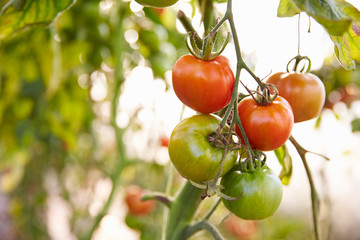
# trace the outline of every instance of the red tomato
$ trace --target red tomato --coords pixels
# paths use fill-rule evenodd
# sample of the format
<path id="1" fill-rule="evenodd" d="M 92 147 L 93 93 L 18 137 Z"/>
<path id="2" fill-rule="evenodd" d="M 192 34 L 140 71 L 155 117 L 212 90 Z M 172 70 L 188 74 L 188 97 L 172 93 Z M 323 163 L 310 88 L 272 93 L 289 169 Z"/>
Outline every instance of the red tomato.
<path id="1" fill-rule="evenodd" d="M 168 137 L 164 135 L 160 137 L 160 145 L 163 147 L 168 147 L 170 139 L 168 138 L 170 137 Z"/>
<path id="2" fill-rule="evenodd" d="M 141 201 L 141 199 L 144 193 L 143 189 L 139 187 L 134 185 L 127 188 L 125 196 L 125 201 L 128 207 L 129 212 L 134 215 L 145 215 L 149 214 L 154 210 L 155 206 L 155 201 L 153 200 Z"/>
<path id="3" fill-rule="evenodd" d="M 292 110 L 288 102 L 283 98 L 279 96 L 269 105 L 259 105 L 253 98 L 249 96 L 240 101 L 238 105 L 238 112 L 241 122 L 249 141 L 251 148 L 263 151 L 270 151 L 276 149 L 284 144 L 290 136 L 294 121 L 294 118 Z M 242 143 L 245 144 L 244 140 L 239 127 L 236 124 L 235 130 L 240 138 Z"/>
<path id="4" fill-rule="evenodd" d="M 206 114 L 217 112 L 230 103 L 235 80 L 234 75 L 230 67 L 230 64 L 227 58 L 223 56 L 219 56 L 209 61 L 201 60 L 191 55 L 185 55 L 178 59 L 174 66 L 172 74 L 172 81 L 174 90 L 178 98 L 187 106 L 198 112 Z"/>
<path id="5" fill-rule="evenodd" d="M 319 115 L 324 105 L 325 101 L 325 94 L 326 96 L 325 88 L 321 80 L 315 75 L 311 73 L 290 73 L 278 72 L 269 77 L 266 83 L 273 83 L 277 88 L 280 96 L 284 97 L 289 103 L 292 108 L 294 115 L 294 121 L 295 123 L 304 121 L 312 119 Z"/>

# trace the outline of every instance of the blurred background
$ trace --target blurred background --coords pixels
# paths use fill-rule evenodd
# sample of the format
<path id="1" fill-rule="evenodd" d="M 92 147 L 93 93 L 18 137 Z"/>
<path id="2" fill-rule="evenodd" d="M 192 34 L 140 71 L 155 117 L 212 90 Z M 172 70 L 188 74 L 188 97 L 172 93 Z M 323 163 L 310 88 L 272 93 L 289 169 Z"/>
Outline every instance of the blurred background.
<path id="1" fill-rule="evenodd" d="M 145 207 L 131 206 L 139 195 L 147 191 L 166 192 L 173 196 L 184 181 L 170 165 L 167 150 L 168 139 L 174 126 L 183 118 L 195 114 L 191 109 L 184 108 L 173 92 L 171 84 L 171 70 L 176 60 L 188 52 L 184 43 L 185 31 L 176 19 L 177 11 L 181 9 L 193 20 L 194 27 L 202 33 L 201 16 L 197 8 L 197 1 L 181 0 L 172 7 L 164 9 L 145 8 L 133 1 L 109 0 L 77 0 L 52 6 L 61 10 L 51 24 L 38 24 L 21 31 L 7 28 L 0 15 L 0 110 L 0 240 L 27 239 L 36 240 L 49 239 L 144 240 L 161 239 L 166 212 L 160 203 L 152 203 Z M 301 19 L 301 55 L 307 55 L 312 61 L 312 71 L 322 79 L 326 87 L 327 101 L 320 118 L 295 125 L 293 135 L 305 149 L 326 155 L 330 161 L 308 153 L 308 160 L 321 201 L 320 227 L 323 239 L 360 239 L 360 214 L 357 210 L 360 206 L 360 100 L 360 70 L 348 71 L 342 69 L 334 57 L 333 44 L 324 29 L 313 20 L 308 34 L 309 20 L 304 14 Z M 285 71 L 287 62 L 298 53 L 298 18 L 276 18 L 278 1 L 257 0 L 253 1 L 234 1 L 234 15 L 241 47 L 245 60 L 260 78 L 264 78 L 272 72 Z M 292 145 L 288 144 L 293 161 L 293 175 L 289 185 L 284 187 L 284 195 L 280 208 L 274 216 L 262 221 L 243 221 L 234 217 L 221 205 L 209 221 L 218 226 L 227 239 L 312 239 L 311 201 L 309 185 L 303 166 Z M 268 152 L 268 165 L 278 173 L 282 169 L 272 152 Z M 236 62 L 234 47 L 231 41 L 224 52 L 235 68 Z M 200 217 L 217 200 L 215 196 L 204 201 L 199 213 Z M 223 15 L 226 3 L 214 3 L 217 17 Z M 254 87 L 256 82 L 243 73 L 240 78 L 250 87 Z M 191 239 L 210 239 L 206 234 L 200 233 Z M 349 1 L 360 9 L 359 1 Z M 3 10 L 8 1 L 2 1 L 0 5 Z M 16 26 L 27 20 L 19 18 Z M 24 1 L 12 1 L 21 5 Z"/>

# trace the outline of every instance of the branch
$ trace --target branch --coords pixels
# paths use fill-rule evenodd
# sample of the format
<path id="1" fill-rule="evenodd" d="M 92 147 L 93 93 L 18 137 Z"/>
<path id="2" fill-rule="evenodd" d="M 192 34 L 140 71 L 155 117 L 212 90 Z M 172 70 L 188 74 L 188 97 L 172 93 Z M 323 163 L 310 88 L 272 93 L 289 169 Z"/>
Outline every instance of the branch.
<path id="1" fill-rule="evenodd" d="M 299 154 L 305 168 L 308 178 L 310 186 L 311 192 L 312 207 L 313 219 L 314 228 L 315 240 L 319 240 L 320 238 L 318 227 L 318 223 L 319 211 L 320 203 L 319 199 L 312 176 L 310 169 L 307 163 L 306 157 L 305 155 L 310 151 L 308 151 L 301 146 L 295 139 L 292 135 L 291 135 L 289 139 L 292 143 L 296 149 L 298 153 Z"/>
<path id="2" fill-rule="evenodd" d="M 190 226 L 185 229 L 184 238 L 185 239 L 187 239 L 194 234 L 199 231 L 204 230 L 208 231 L 213 237 L 216 240 L 225 240 L 223 236 L 221 234 L 217 229 L 217 228 L 207 221 L 203 220 Z"/>

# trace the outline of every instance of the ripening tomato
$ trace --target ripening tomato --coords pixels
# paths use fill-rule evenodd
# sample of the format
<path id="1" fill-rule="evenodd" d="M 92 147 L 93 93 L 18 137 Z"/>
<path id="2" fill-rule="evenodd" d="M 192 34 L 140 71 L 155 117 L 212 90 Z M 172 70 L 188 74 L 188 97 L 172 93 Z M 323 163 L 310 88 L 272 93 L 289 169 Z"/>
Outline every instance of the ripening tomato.
<path id="1" fill-rule="evenodd" d="M 260 220 L 273 215 L 280 205 L 283 193 L 282 184 L 278 176 L 269 169 L 266 168 L 259 171 L 249 172 L 244 172 L 234 171 L 230 172 L 223 177 L 220 184 L 224 187 L 223 193 L 232 197 L 240 197 L 236 200 L 228 200 L 222 199 L 223 202 L 227 209 L 242 219 L 251 220 Z"/>
<path id="2" fill-rule="evenodd" d="M 224 229 L 232 235 L 236 239 L 254 239 L 254 237 L 258 231 L 258 228 L 257 221 L 253 220 L 244 220 L 240 218 L 233 214 L 230 214 L 223 222 Z"/>
<path id="3" fill-rule="evenodd" d="M 230 64 L 227 58 L 223 56 L 219 56 L 211 60 L 207 61 L 201 60 L 191 55 L 185 55 L 178 59 L 174 66 L 172 73 L 172 81 L 174 90 L 178 98 L 187 106 L 198 112 L 206 114 L 217 112 L 229 104 L 234 86 L 235 80 L 234 75 L 230 67 Z"/>
<path id="4" fill-rule="evenodd" d="M 142 196 L 143 198 L 144 190 L 138 186 L 134 185 L 130 186 L 126 189 L 125 197 L 125 201 L 128 207 L 129 213 L 133 215 L 145 215 L 149 214 L 154 210 L 155 206 L 155 202 L 156 201 L 152 200 L 141 201 Z"/>
<path id="5" fill-rule="evenodd" d="M 150 7 L 161 8 L 167 7 L 172 5 L 176 3 L 179 0 L 135 0 L 135 1 L 144 6 Z"/>
<path id="6" fill-rule="evenodd" d="M 182 176 L 195 182 L 204 182 L 212 180 L 216 176 L 224 153 L 224 149 L 219 149 L 216 147 L 212 146 L 208 140 L 208 136 L 216 130 L 220 122 L 220 117 L 212 115 L 199 114 L 183 120 L 175 127 L 171 135 L 168 148 L 171 161 Z M 229 151 L 226 155 L 222 173 L 222 176 L 229 171 L 234 165 L 238 157 L 238 151 Z M 228 127 L 224 127 L 224 131 L 229 131 Z"/>
<path id="7" fill-rule="evenodd" d="M 324 85 L 319 77 L 311 73 L 289 73 L 279 72 L 274 74 L 268 78 L 267 83 L 271 83 L 275 85 L 278 90 L 280 96 L 284 97 L 289 103 L 292 108 L 294 115 L 294 121 L 295 123 L 304 121 L 312 119 L 319 115 L 324 105 L 325 101 L 325 96 L 326 94 Z"/>
<path id="8" fill-rule="evenodd" d="M 294 117 L 289 103 L 283 98 L 279 96 L 270 104 L 266 105 L 260 105 L 250 96 L 241 100 L 238 105 L 238 114 L 251 147 L 261 151 L 270 151 L 276 149 L 284 144 L 290 136 L 294 122 Z M 242 144 L 245 144 L 245 142 L 238 125 L 236 125 L 235 130 L 241 140 Z"/>

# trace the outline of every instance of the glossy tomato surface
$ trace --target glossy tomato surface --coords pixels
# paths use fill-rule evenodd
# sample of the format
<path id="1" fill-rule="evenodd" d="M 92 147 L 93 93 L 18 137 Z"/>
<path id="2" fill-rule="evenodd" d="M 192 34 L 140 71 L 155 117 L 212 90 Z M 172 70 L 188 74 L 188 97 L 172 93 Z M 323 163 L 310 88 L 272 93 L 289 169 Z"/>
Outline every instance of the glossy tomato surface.
<path id="1" fill-rule="evenodd" d="M 234 75 L 230 67 L 230 64 L 227 58 L 223 56 L 219 56 L 212 60 L 206 61 L 201 60 L 191 55 L 185 55 L 178 59 L 174 66 L 172 73 L 172 81 L 174 90 L 178 98 L 187 106 L 198 112 L 206 114 L 217 112 L 229 104 L 231 98 L 235 80 Z"/>
<path id="2" fill-rule="evenodd" d="M 267 83 L 271 83 L 275 85 L 279 91 L 279 95 L 285 98 L 289 103 L 292 108 L 294 115 L 294 122 L 300 122 L 312 119 L 318 116 L 324 106 L 326 94 L 324 85 L 319 77 L 311 73 L 288 73 L 280 72 L 272 75 L 267 81 Z"/>
<path id="3" fill-rule="evenodd" d="M 179 0 L 135 0 L 135 1 L 144 6 L 150 7 L 161 8 L 168 7 L 176 3 Z"/>
<path id="4" fill-rule="evenodd" d="M 220 123 L 220 118 L 212 115 L 199 114 L 183 120 L 175 127 L 170 138 L 168 149 L 171 161 L 182 176 L 196 182 L 204 182 L 212 180 L 216 175 L 220 165 L 224 150 L 213 146 L 209 143 L 208 138 L 209 134 L 215 131 Z M 222 175 L 228 172 L 234 165 L 238 157 L 238 151 L 232 151 L 227 153 L 225 159 L 225 163 L 223 168 Z"/>
<path id="5" fill-rule="evenodd" d="M 262 151 L 270 151 L 276 149 L 284 144 L 290 136 L 294 122 L 294 117 L 289 103 L 282 97 L 278 96 L 270 105 L 260 105 L 251 97 L 247 97 L 240 101 L 238 105 L 238 114 L 250 144 L 252 148 Z M 235 130 L 240 138 L 242 143 L 245 144 L 245 142 L 238 125 L 236 125 Z"/>
<path id="6" fill-rule="evenodd" d="M 279 206 L 282 198 L 283 190 L 281 182 L 277 175 L 276 175 L 269 169 L 259 171 L 251 172 L 244 172 L 234 171 L 227 174 L 222 178 L 221 183 L 224 188 L 223 193 L 234 198 L 241 196 L 239 199 L 233 201 L 222 199 L 225 207 L 237 216 L 243 219 L 250 220 L 260 220 L 273 215 Z"/>

